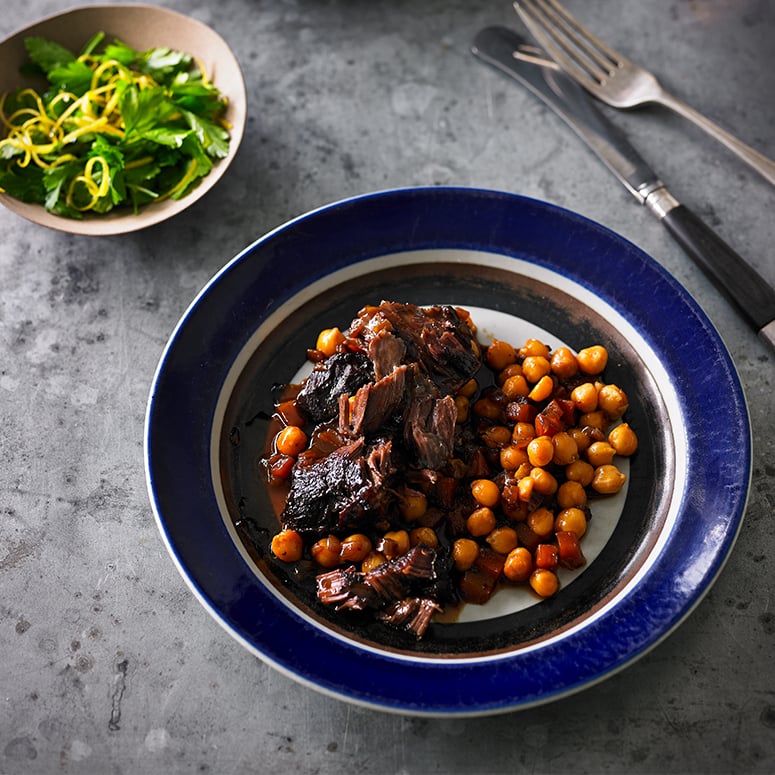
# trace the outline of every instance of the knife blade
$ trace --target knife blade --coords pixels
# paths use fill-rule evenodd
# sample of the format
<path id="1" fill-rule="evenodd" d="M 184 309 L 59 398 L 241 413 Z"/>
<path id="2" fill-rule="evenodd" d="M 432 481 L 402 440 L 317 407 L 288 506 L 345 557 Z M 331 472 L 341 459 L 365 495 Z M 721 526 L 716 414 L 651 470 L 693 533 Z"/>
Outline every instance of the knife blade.
<path id="1" fill-rule="evenodd" d="M 763 341 L 775 350 L 775 290 L 738 254 L 689 208 L 677 200 L 619 129 L 612 124 L 594 104 L 585 91 L 566 75 L 537 47 L 515 32 L 505 27 L 494 26 L 483 29 L 476 35 L 471 52 L 478 58 L 517 80 L 559 115 L 592 150 L 635 198 L 659 219 L 682 248 L 738 308 Z"/>

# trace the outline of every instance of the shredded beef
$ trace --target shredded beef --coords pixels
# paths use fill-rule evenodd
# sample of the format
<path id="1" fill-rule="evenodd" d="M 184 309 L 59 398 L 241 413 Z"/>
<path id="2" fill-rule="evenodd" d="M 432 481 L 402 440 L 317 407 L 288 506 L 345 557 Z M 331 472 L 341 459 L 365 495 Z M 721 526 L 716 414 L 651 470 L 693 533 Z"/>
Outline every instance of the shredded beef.
<path id="1" fill-rule="evenodd" d="M 396 413 L 406 400 L 407 378 L 408 366 L 400 366 L 391 373 L 383 377 L 376 382 L 365 385 L 356 392 L 351 409 L 352 432 L 356 435 L 377 433 L 384 426 L 390 423 Z"/>
<path id="2" fill-rule="evenodd" d="M 458 314 L 454 308 L 448 305 L 426 307 L 388 302 L 382 302 L 378 307 L 365 309 L 360 318 L 364 338 L 382 337 L 387 326 L 393 336 L 401 340 L 406 349 L 403 363 L 414 362 L 419 363 L 430 378 L 444 394 L 453 393 L 460 389 L 478 370 L 480 361 L 473 346 L 474 335 L 470 327 Z"/>
<path id="3" fill-rule="evenodd" d="M 371 338 L 368 343 L 368 354 L 374 364 L 375 375 L 377 379 L 387 376 L 405 362 L 406 346 L 402 340 L 384 329 Z"/>
<path id="4" fill-rule="evenodd" d="M 449 396 L 435 400 L 427 396 L 412 403 L 406 419 L 405 430 L 416 452 L 419 465 L 424 468 L 435 469 L 442 467 L 451 455 L 453 450 L 455 421 L 457 410 L 453 399 Z"/>
<path id="5" fill-rule="evenodd" d="M 291 469 L 289 492 L 280 518 L 283 528 L 295 530 L 309 537 L 393 529 L 400 523 L 401 495 L 422 484 L 424 494 L 439 507 L 451 508 L 456 496 L 456 479 L 452 467 L 466 465 L 454 459 L 457 410 L 453 395 L 480 369 L 481 359 L 470 324 L 451 306 L 426 307 L 383 302 L 377 307 L 365 307 L 351 324 L 338 351 L 319 361 L 298 392 L 295 404 L 313 427 L 309 448 L 299 455 Z M 381 620 L 422 637 L 441 602 L 450 597 L 449 552 L 420 545 L 364 574 L 346 566 L 317 577 L 318 599 L 341 610 L 379 610 Z M 434 512 L 427 512 L 430 525 Z"/>
<path id="6" fill-rule="evenodd" d="M 438 596 L 438 581 L 443 574 L 443 561 L 438 550 L 419 544 L 403 556 L 384 563 L 365 573 L 357 571 L 354 567 L 339 568 L 317 576 L 318 597 L 324 603 L 336 606 L 337 610 L 362 611 L 372 609 L 380 611 L 379 617 L 387 623 L 402 627 L 414 633 L 417 638 L 421 638 L 429 626 L 433 613 L 441 608 L 434 596 Z"/>
<path id="7" fill-rule="evenodd" d="M 443 610 L 436 600 L 430 598 L 411 597 L 396 601 L 377 614 L 378 618 L 384 622 L 393 626 L 402 628 L 414 634 L 418 639 L 422 637 L 430 624 L 434 614 Z"/>

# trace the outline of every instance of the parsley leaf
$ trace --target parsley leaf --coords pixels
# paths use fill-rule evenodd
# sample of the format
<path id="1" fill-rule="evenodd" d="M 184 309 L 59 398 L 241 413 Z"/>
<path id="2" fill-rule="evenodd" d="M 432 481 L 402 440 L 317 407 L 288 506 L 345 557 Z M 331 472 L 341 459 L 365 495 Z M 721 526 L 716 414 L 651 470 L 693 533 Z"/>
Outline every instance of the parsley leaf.
<path id="1" fill-rule="evenodd" d="M 229 136 L 226 130 L 210 121 L 201 117 L 190 111 L 184 111 L 184 115 L 190 127 L 196 134 L 205 151 L 211 156 L 217 158 L 224 158 L 228 153 L 228 148 Z"/>
<path id="2" fill-rule="evenodd" d="M 105 213 L 118 206 L 138 208 L 166 197 L 178 199 L 189 193 L 212 168 L 215 160 L 228 155 L 229 133 L 221 122 L 227 103 L 215 87 L 205 82 L 191 55 L 160 46 L 141 53 L 118 40 L 106 44 L 104 32 L 91 37 L 82 49 L 83 60 L 56 42 L 34 37 L 24 40 L 31 60 L 22 69 L 45 74 L 51 87 L 41 96 L 22 89 L 4 95 L 4 114 L 25 116 L 24 134 L 14 134 L 15 126 L 6 127 L 8 134 L 0 140 L 0 189 L 23 201 L 40 203 L 50 211 L 66 217 L 82 218 L 84 212 Z M 92 93 L 94 70 L 105 63 L 112 63 L 101 79 L 99 96 Z M 60 117 L 63 140 L 51 139 L 50 118 Z M 35 122 L 42 101 L 47 114 L 36 126 Z M 75 100 L 83 95 L 90 99 L 87 111 Z"/>
<path id="3" fill-rule="evenodd" d="M 0 186 L 6 193 L 15 198 L 28 203 L 43 202 L 46 195 L 42 170 L 36 167 L 32 168 L 26 167 L 23 174 L 18 174 L 8 171 L 0 171 Z"/>
<path id="4" fill-rule="evenodd" d="M 56 87 L 61 91 L 68 91 L 73 93 L 77 96 L 82 96 L 91 88 L 92 72 L 87 65 L 80 61 L 73 60 L 67 63 L 59 65 L 51 69 L 48 73 L 48 78 L 51 84 Z"/>
<path id="5" fill-rule="evenodd" d="M 189 55 L 166 48 L 155 48 L 143 54 L 138 62 L 138 67 L 158 81 L 167 83 L 172 75 L 186 69 L 191 65 L 192 59 Z"/>
<path id="6" fill-rule="evenodd" d="M 170 103 L 161 87 L 154 87 L 140 90 L 135 85 L 129 85 L 123 91 L 119 100 L 119 106 L 125 126 L 126 141 L 130 143 L 135 135 L 142 135 L 169 120 L 171 115 L 175 112 L 175 107 Z"/>
<path id="7" fill-rule="evenodd" d="M 59 67 L 65 66 L 76 59 L 75 55 L 66 48 L 59 44 L 45 39 L 41 37 L 30 37 L 25 39 L 25 46 L 31 60 L 46 74 Z"/>

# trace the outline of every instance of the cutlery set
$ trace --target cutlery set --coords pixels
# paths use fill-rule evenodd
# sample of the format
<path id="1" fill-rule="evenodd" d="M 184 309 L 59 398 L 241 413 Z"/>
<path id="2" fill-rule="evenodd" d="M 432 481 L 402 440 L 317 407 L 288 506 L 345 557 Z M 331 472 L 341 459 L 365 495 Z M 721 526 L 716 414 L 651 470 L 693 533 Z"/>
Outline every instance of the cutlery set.
<path id="1" fill-rule="evenodd" d="M 664 90 L 655 77 L 606 45 L 582 26 L 555 0 L 519 0 L 513 5 L 538 46 L 508 28 L 488 27 L 477 34 L 471 51 L 476 57 L 518 81 L 560 116 L 617 177 L 637 200 L 659 219 L 682 248 L 736 305 L 749 323 L 769 346 L 775 349 L 775 290 L 741 257 L 689 208 L 678 201 L 625 137 L 595 105 L 591 95 L 612 107 L 625 108 L 652 102 L 671 108 L 704 129 L 775 186 L 775 162 L 746 145 Z"/>

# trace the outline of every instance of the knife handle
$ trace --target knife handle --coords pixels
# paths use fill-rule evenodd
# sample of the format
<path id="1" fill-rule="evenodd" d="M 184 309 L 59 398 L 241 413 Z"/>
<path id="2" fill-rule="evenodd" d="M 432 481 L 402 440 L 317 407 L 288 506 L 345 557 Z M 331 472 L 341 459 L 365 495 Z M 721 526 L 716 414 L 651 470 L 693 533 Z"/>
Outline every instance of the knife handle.
<path id="1" fill-rule="evenodd" d="M 663 215 L 662 220 L 667 229 L 685 251 L 736 304 L 744 315 L 759 332 L 775 320 L 775 290 L 748 264 L 692 211 L 683 204 L 678 204 Z"/>

